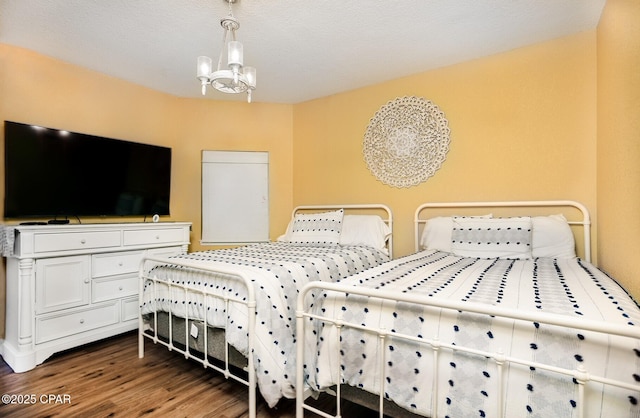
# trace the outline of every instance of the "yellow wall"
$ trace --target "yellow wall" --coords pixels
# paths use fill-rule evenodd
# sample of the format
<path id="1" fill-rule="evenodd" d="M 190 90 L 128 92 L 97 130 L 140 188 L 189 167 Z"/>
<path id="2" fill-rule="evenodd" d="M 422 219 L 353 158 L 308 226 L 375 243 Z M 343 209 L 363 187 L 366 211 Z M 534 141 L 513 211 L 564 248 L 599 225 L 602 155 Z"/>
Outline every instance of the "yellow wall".
<path id="1" fill-rule="evenodd" d="M 40 55 L 23 49 L 0 44 L 0 121 L 9 120 L 140 142 L 157 144 L 172 147 L 171 216 L 162 220 L 191 221 L 193 226 L 191 251 L 201 249 L 200 157 L 203 149 L 268 151 L 270 159 L 270 236 L 274 239 L 286 228 L 292 206 L 292 109 L 290 105 L 215 101 L 177 98 Z M 4 269 L 0 269 L 0 339 L 4 330 Z M 142 221 L 141 218 L 82 219 L 88 222 Z M 4 195 L 3 170 L 0 170 L 0 196 Z M 5 134 L 0 126 L 0 139 Z"/>
<path id="2" fill-rule="evenodd" d="M 574 199 L 586 204 L 594 215 L 596 210 L 596 32 L 584 33 L 433 71 L 296 105 L 294 109 L 294 200 L 296 204 L 348 202 L 382 202 L 391 206 L 394 214 L 394 256 L 409 254 L 413 249 L 413 212 L 419 203 L 430 201 L 508 200 L 529 199 Z M 401 96 L 418 96 L 433 101 L 446 114 L 451 131 L 450 149 L 445 162 L 435 175 L 418 186 L 400 189 L 385 185 L 372 175 L 364 163 L 362 149 L 363 137 L 370 119 L 379 108 L 389 101 Z"/>
<path id="3" fill-rule="evenodd" d="M 161 93 L 21 49 L 0 44 L 0 90 L 3 94 L 0 103 L 0 120 L 9 120 L 140 142 L 151 143 L 172 147 L 171 217 L 162 220 L 183 220 L 193 222 L 192 249 L 199 249 L 200 233 L 200 158 L 202 149 L 269 151 L 270 156 L 271 224 L 271 236 L 275 238 L 286 225 L 292 203 L 292 194 L 289 186 L 292 182 L 292 111 L 289 105 L 184 99 Z M 114 222 L 120 218 L 82 220 L 93 222 Z"/>
<path id="4" fill-rule="evenodd" d="M 574 199 L 586 204 L 596 221 L 594 235 L 598 264 L 621 281 L 636 296 L 640 296 L 637 266 L 632 261 L 640 251 L 640 144 L 637 133 L 640 129 L 640 30 L 640 4 L 635 0 L 608 0 L 599 29 L 440 69 L 296 105 L 208 101 L 173 97 L 20 49 L 0 44 L 0 121 L 5 119 L 173 147 L 171 220 L 193 221 L 192 250 L 200 250 L 200 151 L 206 149 L 270 151 L 271 239 L 283 232 L 294 204 L 383 202 L 392 207 L 395 221 L 395 256 L 413 251 L 413 211 L 420 202 L 453 200 Z M 362 141 L 369 120 L 382 105 L 401 96 L 418 96 L 435 102 L 445 113 L 451 129 L 451 147 L 442 168 L 431 178 L 416 187 L 400 189 L 384 185 L 369 172 L 363 160 Z M 0 300 L 4 301 L 4 271 L 0 269 Z M 4 309 L 0 309 L 0 336 L 4 322 Z M 0 195 L 4 195 L 4 182 L 0 180 Z"/>
<path id="5" fill-rule="evenodd" d="M 598 28 L 598 141 L 597 145 L 598 165 L 597 190 L 598 197 L 599 247 L 599 266 L 613 276 L 636 298 L 640 298 L 640 268 L 637 263 L 640 252 L 640 3 L 636 0 L 608 0 Z"/>

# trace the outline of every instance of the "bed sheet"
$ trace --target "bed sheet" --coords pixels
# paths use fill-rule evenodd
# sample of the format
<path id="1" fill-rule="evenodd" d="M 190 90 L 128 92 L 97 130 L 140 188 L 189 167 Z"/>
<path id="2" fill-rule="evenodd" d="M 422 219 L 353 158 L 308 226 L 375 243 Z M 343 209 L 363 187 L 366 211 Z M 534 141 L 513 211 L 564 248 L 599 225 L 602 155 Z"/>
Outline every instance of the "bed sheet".
<path id="1" fill-rule="evenodd" d="M 250 275 L 255 289 L 257 314 L 256 321 L 254 363 L 256 367 L 258 385 L 263 396 L 271 407 L 283 396 L 291 398 L 295 396 L 295 329 L 295 304 L 300 289 L 309 282 L 314 280 L 335 281 L 360 272 L 389 260 L 387 254 L 373 248 L 356 246 L 306 246 L 275 242 L 248 245 L 236 248 L 196 252 L 173 257 L 177 261 L 184 260 L 200 265 L 205 269 L 232 268 Z M 156 311 L 171 311 L 173 315 L 198 320 L 206 319 L 210 326 L 225 328 L 229 343 L 246 356 L 248 352 L 247 330 L 248 324 L 246 307 L 237 303 L 231 303 L 228 310 L 220 299 L 211 297 L 204 298 L 201 294 L 186 294 L 180 287 L 154 286 L 148 280 L 144 287 L 141 314 L 147 314 Z M 209 289 L 214 292 L 246 300 L 246 290 L 242 282 L 226 276 L 183 267 L 159 266 L 154 268 L 150 275 L 168 281 L 200 289 Z"/>
<path id="2" fill-rule="evenodd" d="M 631 385 L 640 382 L 640 341 L 611 335 L 606 336 L 535 322 L 517 321 L 460 311 L 449 311 L 388 300 L 372 300 L 352 294 L 336 294 L 327 290 L 314 303 L 312 312 L 389 331 L 390 337 L 381 344 L 378 335 L 344 327 L 338 338 L 335 326 L 315 324 L 314 332 L 305 334 L 305 375 L 309 385 L 317 391 L 330 387 L 339 381 L 378 394 L 381 386 L 378 351 L 384 351 L 384 397 L 415 413 L 431 417 L 432 398 L 433 350 L 428 345 L 394 339 L 393 334 L 404 334 L 421 339 L 437 338 L 440 342 L 466 346 L 492 353 L 498 352 L 541 363 L 572 368 L 582 365 L 591 373 L 622 379 Z M 465 258 L 443 252 L 428 250 L 398 259 L 340 281 L 347 285 L 371 287 L 391 292 L 409 292 L 429 298 L 437 298 L 507 307 L 520 310 L 567 315 L 574 318 L 589 318 L 633 327 L 640 326 L 640 308 L 618 284 L 591 264 L 580 259 L 561 259 L 541 258 L 522 260 Z M 471 416 L 496 417 L 497 377 L 493 360 L 483 356 L 440 350 L 438 416 L 448 417 Z M 560 378 L 545 371 L 511 363 L 505 370 L 506 388 L 503 394 L 507 400 L 504 416 L 571 417 L 576 415 L 577 385 L 571 376 Z M 592 382 L 587 385 L 586 417 L 640 417 L 639 393 L 615 388 L 603 390 L 599 385 Z M 335 350 L 339 338 L 341 342 L 339 351 Z"/>

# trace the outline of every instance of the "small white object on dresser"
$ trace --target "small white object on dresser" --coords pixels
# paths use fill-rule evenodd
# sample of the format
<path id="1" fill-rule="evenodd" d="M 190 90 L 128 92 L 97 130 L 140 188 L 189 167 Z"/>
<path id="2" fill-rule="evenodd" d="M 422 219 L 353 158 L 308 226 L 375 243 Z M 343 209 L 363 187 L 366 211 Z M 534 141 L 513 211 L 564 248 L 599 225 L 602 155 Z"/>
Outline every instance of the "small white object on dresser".
<path id="1" fill-rule="evenodd" d="M 156 255 L 169 256 L 187 252 L 190 241 L 191 222 L 168 222 L 162 223 L 79 224 L 61 225 L 16 225 L 14 251 L 6 259 L 6 316 L 5 337 L 1 354 L 14 372 L 23 372 L 32 369 L 54 353 L 134 329 L 138 327 L 138 272 L 140 260 L 146 252 Z"/>

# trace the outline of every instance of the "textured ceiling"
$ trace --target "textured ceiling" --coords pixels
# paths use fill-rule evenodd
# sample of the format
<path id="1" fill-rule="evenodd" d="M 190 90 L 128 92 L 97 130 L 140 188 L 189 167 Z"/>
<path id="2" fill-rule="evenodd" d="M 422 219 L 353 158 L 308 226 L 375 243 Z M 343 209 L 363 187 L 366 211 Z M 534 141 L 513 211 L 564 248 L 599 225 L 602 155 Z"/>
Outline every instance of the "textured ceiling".
<path id="1" fill-rule="evenodd" d="M 596 28 L 606 0 L 237 0 L 232 13 L 241 23 L 237 38 L 244 44 L 245 64 L 257 67 L 257 87 L 253 101 L 281 103 L 296 103 L 544 41 Z M 198 55 L 210 55 L 216 63 L 221 48 L 222 30 L 218 21 L 229 13 L 226 0 L 0 0 L 0 42 L 25 48 L 163 92 L 182 97 L 200 97 L 200 86 L 195 77 L 196 59 Z M 245 95 L 230 95 L 209 91 L 205 97 L 218 100 L 245 100 Z"/>

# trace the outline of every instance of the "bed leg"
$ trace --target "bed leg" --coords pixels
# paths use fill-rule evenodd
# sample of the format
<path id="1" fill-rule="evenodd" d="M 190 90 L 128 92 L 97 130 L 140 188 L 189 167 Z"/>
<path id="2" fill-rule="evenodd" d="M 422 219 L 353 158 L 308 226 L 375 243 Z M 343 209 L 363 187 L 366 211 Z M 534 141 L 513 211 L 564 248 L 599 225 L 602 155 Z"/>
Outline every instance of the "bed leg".
<path id="1" fill-rule="evenodd" d="M 138 358 L 141 359 L 144 357 L 144 339 L 143 332 L 141 328 L 139 328 L 138 333 Z"/>
<path id="2" fill-rule="evenodd" d="M 249 329 L 248 342 L 248 369 L 249 373 L 248 377 L 249 391 L 249 418 L 256 418 L 256 406 L 257 398 L 256 394 L 257 386 L 257 382 L 256 371 L 254 363 L 255 332 L 256 320 L 256 306 L 255 297 L 253 294 L 252 289 L 247 284 L 247 290 L 249 293 L 250 301 L 247 305 L 248 311 L 248 325 Z"/>
<path id="3" fill-rule="evenodd" d="M 142 279 L 144 276 L 144 268 L 145 262 L 144 257 L 140 262 L 138 273 L 138 358 L 141 359 L 144 357 L 144 338 L 143 334 L 144 326 L 144 321 L 142 316 L 141 307 L 143 306 L 144 280 Z M 145 251 L 145 256 L 147 253 Z"/>
<path id="4" fill-rule="evenodd" d="M 249 418 L 256 418 L 256 389 L 255 385 L 249 388 Z"/>
<path id="5" fill-rule="evenodd" d="M 296 328 L 298 333 L 299 339 L 296 343 L 296 407 L 295 414 L 296 418 L 303 418 L 304 414 L 303 404 L 304 406 L 304 390 L 303 386 L 304 368 L 301 366 L 304 362 L 304 344 L 303 344 L 305 332 L 305 323 L 300 306 L 300 302 L 299 301 L 296 313 Z"/>

